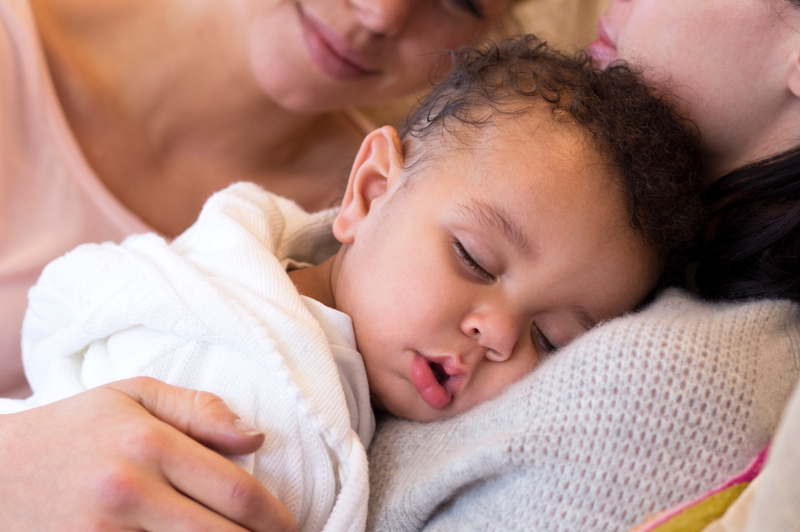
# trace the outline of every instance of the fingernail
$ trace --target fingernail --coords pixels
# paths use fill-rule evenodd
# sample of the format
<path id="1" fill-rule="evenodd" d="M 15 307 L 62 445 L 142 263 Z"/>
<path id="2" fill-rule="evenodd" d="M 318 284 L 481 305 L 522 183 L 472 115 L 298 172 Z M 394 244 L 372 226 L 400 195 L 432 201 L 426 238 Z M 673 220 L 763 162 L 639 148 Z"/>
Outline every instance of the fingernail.
<path id="1" fill-rule="evenodd" d="M 261 431 L 239 418 L 234 421 L 235 428 L 242 433 L 249 436 L 253 436 L 263 434 L 263 432 Z"/>

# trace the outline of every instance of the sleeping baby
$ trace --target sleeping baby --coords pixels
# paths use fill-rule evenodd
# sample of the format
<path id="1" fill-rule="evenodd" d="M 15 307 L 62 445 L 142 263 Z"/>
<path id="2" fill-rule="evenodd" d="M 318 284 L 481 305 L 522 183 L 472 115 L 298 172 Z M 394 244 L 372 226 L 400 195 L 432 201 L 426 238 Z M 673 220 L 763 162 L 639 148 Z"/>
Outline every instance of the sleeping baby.
<path id="1" fill-rule="evenodd" d="M 634 309 L 658 284 L 672 255 L 690 242 L 699 221 L 691 152 L 695 143 L 668 107 L 624 67 L 595 71 L 585 57 L 565 57 L 529 36 L 454 52 L 455 71 L 415 108 L 402 132 L 386 126 L 367 135 L 354 162 L 340 210 L 312 214 L 252 184 L 236 184 L 210 198 L 196 223 L 171 243 L 153 234 L 132 236 L 120 244 L 84 245 L 50 264 L 32 289 L 23 332 L 23 360 L 34 395 L 26 400 L 0 402 L 2 413 L 37 406 L 113 381 L 139 375 L 217 394 L 246 421 L 266 434 L 265 445 L 254 455 L 235 458 L 289 508 L 303 531 L 364 529 L 368 488 L 366 452 L 374 428 L 373 407 L 412 420 L 431 421 L 457 414 L 491 398 L 538 366 L 542 360 L 593 326 Z"/>

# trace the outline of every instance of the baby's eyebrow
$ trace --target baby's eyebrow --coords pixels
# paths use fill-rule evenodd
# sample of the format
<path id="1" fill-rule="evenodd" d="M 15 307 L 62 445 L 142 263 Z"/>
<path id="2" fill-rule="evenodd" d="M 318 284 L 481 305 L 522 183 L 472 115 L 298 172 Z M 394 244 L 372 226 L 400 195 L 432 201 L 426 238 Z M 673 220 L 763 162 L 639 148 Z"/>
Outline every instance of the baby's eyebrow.
<path id="1" fill-rule="evenodd" d="M 465 216 L 472 219 L 480 226 L 494 232 L 500 232 L 515 248 L 521 254 L 527 257 L 533 256 L 533 247 L 518 223 L 501 206 L 492 204 L 485 201 L 473 198 L 466 202 L 457 202 L 458 210 Z"/>

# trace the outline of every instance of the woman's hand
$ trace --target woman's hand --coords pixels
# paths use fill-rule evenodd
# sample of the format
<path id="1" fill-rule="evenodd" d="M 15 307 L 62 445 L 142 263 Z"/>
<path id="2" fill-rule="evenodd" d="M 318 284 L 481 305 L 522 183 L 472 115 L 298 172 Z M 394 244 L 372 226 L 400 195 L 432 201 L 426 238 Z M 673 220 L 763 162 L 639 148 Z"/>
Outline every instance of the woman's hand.
<path id="1" fill-rule="evenodd" d="M 29 531 L 144 530 L 149 532 L 176 531 L 254 532 L 296 530 L 297 526 L 290 512 L 253 477 L 206 446 L 226 454 L 248 454 L 260 448 L 265 436 L 236 425 L 237 416 L 215 395 L 170 386 L 150 378 L 137 378 L 113 383 L 46 406 L 15 414 L 0 416 L 0 519 L 4 529 Z"/>

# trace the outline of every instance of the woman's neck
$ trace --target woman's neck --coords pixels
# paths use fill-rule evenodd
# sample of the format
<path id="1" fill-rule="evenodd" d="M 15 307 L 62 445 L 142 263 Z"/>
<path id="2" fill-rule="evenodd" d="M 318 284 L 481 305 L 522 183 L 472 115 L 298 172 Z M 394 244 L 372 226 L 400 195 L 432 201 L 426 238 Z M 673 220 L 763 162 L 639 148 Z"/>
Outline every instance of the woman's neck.
<path id="1" fill-rule="evenodd" d="M 796 147 L 800 141 L 800 98 L 787 96 L 784 103 L 775 107 L 774 111 L 756 123 L 735 125 L 719 131 L 703 130 L 701 134 L 701 163 L 707 184 L 712 183 L 733 170 L 782 153 Z"/>
<path id="2" fill-rule="evenodd" d="M 135 212 L 160 231 L 171 235 L 184 229 L 197 216 L 198 199 L 191 200 L 179 220 L 154 220 L 159 212 L 143 213 L 148 208 L 147 197 L 135 198 L 150 188 L 168 187 L 153 193 L 204 197 L 223 184 L 216 176 L 226 176 L 227 181 L 250 179 L 292 197 L 291 184 L 270 186 L 271 175 L 286 180 L 301 172 L 312 178 L 316 170 L 310 162 L 334 150 L 348 163 L 358 148 L 360 133 L 338 114 L 304 115 L 288 112 L 274 104 L 257 86 L 250 73 L 238 3 L 198 0 L 163 0 L 144 2 L 137 0 L 31 0 L 59 98 L 69 122 L 87 158 L 110 190 Z M 318 198 L 325 205 L 312 205 L 317 200 L 307 200 L 306 208 L 327 206 L 331 198 Z"/>
<path id="3" fill-rule="evenodd" d="M 289 157 L 287 146 L 296 146 L 304 131 L 320 117 L 287 112 L 271 102 L 257 86 L 250 75 L 243 33 L 234 30 L 243 27 L 235 2 L 216 2 L 162 0 L 147 2 L 135 0 L 32 0 L 49 59 L 56 65 L 53 74 L 68 111 L 79 120 L 95 123 L 98 109 L 144 129 L 159 146 L 177 149 L 184 143 L 205 143 L 204 149 L 229 151 L 225 141 L 238 147 L 238 155 L 244 156 L 242 147 L 251 142 L 261 151 L 272 146 L 276 156 Z"/>

